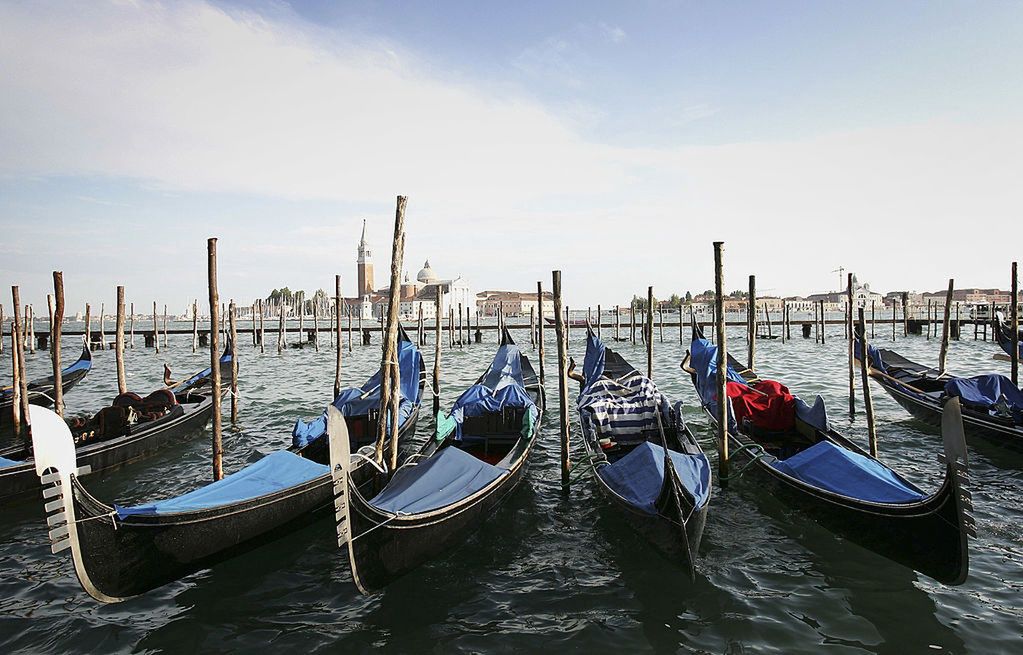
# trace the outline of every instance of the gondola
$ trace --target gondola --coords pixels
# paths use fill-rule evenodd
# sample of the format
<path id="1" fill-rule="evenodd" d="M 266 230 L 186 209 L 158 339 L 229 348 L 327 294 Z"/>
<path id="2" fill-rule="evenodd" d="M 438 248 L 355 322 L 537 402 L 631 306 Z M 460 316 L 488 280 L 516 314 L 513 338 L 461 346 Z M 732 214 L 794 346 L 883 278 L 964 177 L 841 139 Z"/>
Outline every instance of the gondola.
<path id="1" fill-rule="evenodd" d="M 339 545 L 348 552 L 354 581 L 361 593 L 372 593 L 432 558 L 448 551 L 474 529 L 519 485 L 525 473 L 544 406 L 544 391 L 530 363 L 503 327 L 501 345 L 486 372 L 458 398 L 447 415 L 439 413 L 434 437 L 405 461 L 379 493 L 368 498 L 354 483 L 344 463 L 349 461 L 344 450 L 334 448 L 335 442 L 350 443 L 343 435 L 331 433 L 332 467 L 335 478 L 335 502 Z"/>
<path id="2" fill-rule="evenodd" d="M 993 322 L 993 332 L 998 343 L 1004 352 L 1007 358 L 1011 358 L 1013 345 L 1011 336 L 1012 332 L 1011 325 L 1005 320 L 1004 315 L 1000 312 L 996 312 Z M 1023 330 L 1017 333 L 1016 345 L 1018 356 L 1018 361 L 1023 361 Z"/>
<path id="3" fill-rule="evenodd" d="M 619 354 L 605 346 L 593 332 L 588 331 L 582 387 L 577 401 L 583 442 L 594 478 L 604 496 L 623 513 L 629 524 L 667 558 L 683 567 L 695 580 L 695 559 L 702 537 L 710 500 L 711 474 L 709 461 L 683 419 L 680 402 L 672 407 L 650 379 L 640 373 Z"/>
<path id="4" fill-rule="evenodd" d="M 799 508 L 834 533 L 945 584 L 955 585 L 964 582 L 968 573 L 968 538 L 975 535 L 975 524 L 967 512 L 972 509 L 967 485 L 968 463 L 958 398 L 947 401 L 942 424 L 945 476 L 938 490 L 929 495 L 830 427 L 822 397 L 809 406 L 775 381 L 762 380 L 730 358 L 727 374 L 730 414 L 728 431 L 732 469 L 755 476 L 762 489 Z M 715 382 L 717 348 L 704 339 L 699 327 L 694 325 L 691 351 L 682 365 L 690 375 L 707 415 L 716 423 L 717 405 Z"/>
<path id="5" fill-rule="evenodd" d="M 75 362 L 62 370 L 62 390 L 65 395 L 86 376 L 91 369 L 92 363 L 92 355 L 87 344 L 83 346 L 82 354 Z M 28 389 L 29 403 L 42 406 L 52 406 L 54 401 L 55 383 L 53 375 L 44 378 L 29 382 Z M 0 387 L 0 425 L 10 423 L 13 404 L 13 386 Z"/>
<path id="6" fill-rule="evenodd" d="M 967 378 L 953 376 L 913 362 L 890 350 L 868 346 L 870 356 L 868 374 L 893 398 L 914 417 L 932 426 L 940 426 L 945 402 L 951 395 L 961 399 L 963 423 L 967 433 L 1012 450 L 1023 452 L 1023 393 L 1007 377 L 993 374 Z M 856 357 L 860 352 L 860 343 L 856 342 Z"/>
<path id="7" fill-rule="evenodd" d="M 76 459 L 73 441 L 66 424 L 47 409 L 32 410 L 35 468 L 45 486 L 44 495 L 53 553 L 70 548 L 79 582 L 88 594 L 101 602 L 115 602 L 139 595 L 279 537 L 317 518 L 319 510 L 329 510 L 331 502 L 331 478 L 326 456 L 321 461 L 313 457 L 328 450 L 318 440 L 272 453 L 229 476 L 179 496 L 130 507 L 106 504 L 88 493 L 79 476 L 85 473 Z M 401 387 L 412 407 L 396 431 L 400 441 L 415 431 L 425 380 L 425 371 L 419 351 L 404 335 L 398 351 L 401 371 L 408 374 L 409 384 Z M 355 483 L 371 482 L 377 471 L 375 462 L 363 452 L 352 456 Z M 346 416 L 346 423 L 371 431 L 375 425 L 375 415 L 368 412 Z M 346 390 L 331 404 L 347 412 Z"/>

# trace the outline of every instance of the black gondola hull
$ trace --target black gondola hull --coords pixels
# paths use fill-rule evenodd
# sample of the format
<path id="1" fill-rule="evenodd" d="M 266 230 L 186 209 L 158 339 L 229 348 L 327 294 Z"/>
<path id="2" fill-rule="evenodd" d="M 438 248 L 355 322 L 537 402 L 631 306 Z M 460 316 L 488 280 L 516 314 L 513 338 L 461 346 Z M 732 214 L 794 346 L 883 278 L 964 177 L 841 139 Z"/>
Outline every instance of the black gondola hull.
<path id="1" fill-rule="evenodd" d="M 46 407 L 52 407 L 55 388 L 55 379 L 51 376 L 44 379 L 28 383 L 28 395 L 30 404 Z M 62 393 L 66 395 L 70 391 L 80 382 L 84 379 L 91 369 L 91 364 L 90 367 L 62 374 Z M 13 401 L 10 396 L 0 397 L 0 426 L 10 425 L 12 421 Z M 78 361 L 72 367 L 83 361 L 92 361 L 91 351 L 87 347 L 83 347 L 83 351 Z"/>

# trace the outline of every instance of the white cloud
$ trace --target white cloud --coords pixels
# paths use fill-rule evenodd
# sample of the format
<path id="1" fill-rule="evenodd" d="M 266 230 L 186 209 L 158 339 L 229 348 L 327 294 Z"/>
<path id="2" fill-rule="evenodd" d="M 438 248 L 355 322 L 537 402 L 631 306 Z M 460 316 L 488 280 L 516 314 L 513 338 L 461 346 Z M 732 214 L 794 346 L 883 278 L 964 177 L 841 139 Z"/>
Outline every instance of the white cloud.
<path id="1" fill-rule="evenodd" d="M 833 283 L 830 271 L 842 263 L 876 288 L 929 287 L 952 275 L 962 284 L 998 284 L 1016 247 L 1023 190 L 1015 178 L 1023 167 L 1023 120 L 981 126 L 940 119 L 913 126 L 808 136 L 798 140 L 694 147 L 630 148 L 587 142 L 564 117 L 537 103 L 479 83 L 446 81 L 427 74 L 415 55 L 365 41 L 353 44 L 246 13 L 233 14 L 199 3 L 161 5 L 144 2 L 136 6 L 0 5 L 0 179 L 95 175 L 105 179 L 129 178 L 182 199 L 194 192 L 344 201 L 348 206 L 380 206 L 378 226 L 389 225 L 395 194 L 409 194 L 409 269 L 427 257 L 446 273 L 463 272 L 477 287 L 531 286 L 562 267 L 573 304 L 626 299 L 646 286 L 695 292 L 711 286 L 711 240 L 727 240 L 730 287 L 740 288 L 744 274 L 758 272 L 763 287 L 798 293 Z M 280 231 L 261 235 L 224 219 L 214 226 L 238 272 L 256 255 L 278 259 L 304 254 L 303 276 L 330 281 L 340 265 L 351 266 L 356 214 L 302 228 L 304 207 L 281 208 Z M 676 119 L 690 122 L 713 112 L 697 102 L 681 109 Z M 203 247 L 189 241 L 187 251 L 195 256 L 195 280 L 201 281 Z M 379 226 L 371 234 L 379 255 L 386 252 L 387 233 Z M 554 40 L 546 45 L 555 55 L 571 46 Z M 230 291 L 236 298 L 265 292 L 260 288 Z M 494 261 L 502 250 L 514 254 L 514 264 Z M 0 224 L 23 224 L 20 215 L 6 214 Z M 61 265 L 48 255 L 44 265 Z"/>
<path id="2" fill-rule="evenodd" d="M 625 41 L 627 36 L 625 32 L 621 27 L 610 25 L 601 21 L 598 25 L 599 29 L 607 40 L 613 43 L 621 43 Z"/>

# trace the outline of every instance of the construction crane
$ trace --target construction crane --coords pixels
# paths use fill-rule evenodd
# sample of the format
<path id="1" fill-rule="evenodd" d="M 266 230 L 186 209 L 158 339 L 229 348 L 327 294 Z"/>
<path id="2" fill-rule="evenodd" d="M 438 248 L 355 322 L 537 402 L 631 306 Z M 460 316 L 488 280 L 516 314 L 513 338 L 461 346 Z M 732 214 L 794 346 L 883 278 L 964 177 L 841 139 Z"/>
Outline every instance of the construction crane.
<path id="1" fill-rule="evenodd" d="M 832 273 L 839 273 L 839 281 L 838 290 L 841 291 L 845 288 L 844 279 L 844 274 L 846 269 L 841 266 L 840 267 L 832 271 Z"/>

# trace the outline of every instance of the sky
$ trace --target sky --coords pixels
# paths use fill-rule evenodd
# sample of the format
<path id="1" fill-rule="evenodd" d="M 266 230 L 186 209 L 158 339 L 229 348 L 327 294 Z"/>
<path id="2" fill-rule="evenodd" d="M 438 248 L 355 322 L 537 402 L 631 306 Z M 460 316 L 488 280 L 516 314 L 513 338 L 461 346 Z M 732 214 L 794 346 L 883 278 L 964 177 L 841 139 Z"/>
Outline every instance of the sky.
<path id="1" fill-rule="evenodd" d="M 168 303 L 173 313 L 206 296 L 206 238 L 218 237 L 220 295 L 247 304 L 276 287 L 331 290 L 337 273 L 349 293 L 354 286 L 356 249 L 364 218 L 380 286 L 387 284 L 396 195 L 407 195 L 405 270 L 413 277 L 427 258 L 440 277 L 465 276 L 474 288 L 530 290 L 562 269 L 565 301 L 572 306 L 624 303 L 653 284 L 658 297 L 713 288 L 713 241 L 725 241 L 725 290 L 743 289 L 753 273 L 763 294 L 803 294 L 837 288 L 841 266 L 878 290 L 939 290 L 953 277 L 958 287 L 1008 287 L 1010 261 L 1021 258 L 1019 221 L 1023 213 L 1023 4 L 1016 2 L 477 2 L 137 2 L 0 2 L 0 285 L 21 285 L 24 300 L 44 307 L 54 270 L 63 270 L 69 312 L 87 302 L 113 304 L 118 283 L 137 306 Z M 9 291 L 0 295 L 9 314 Z"/>

